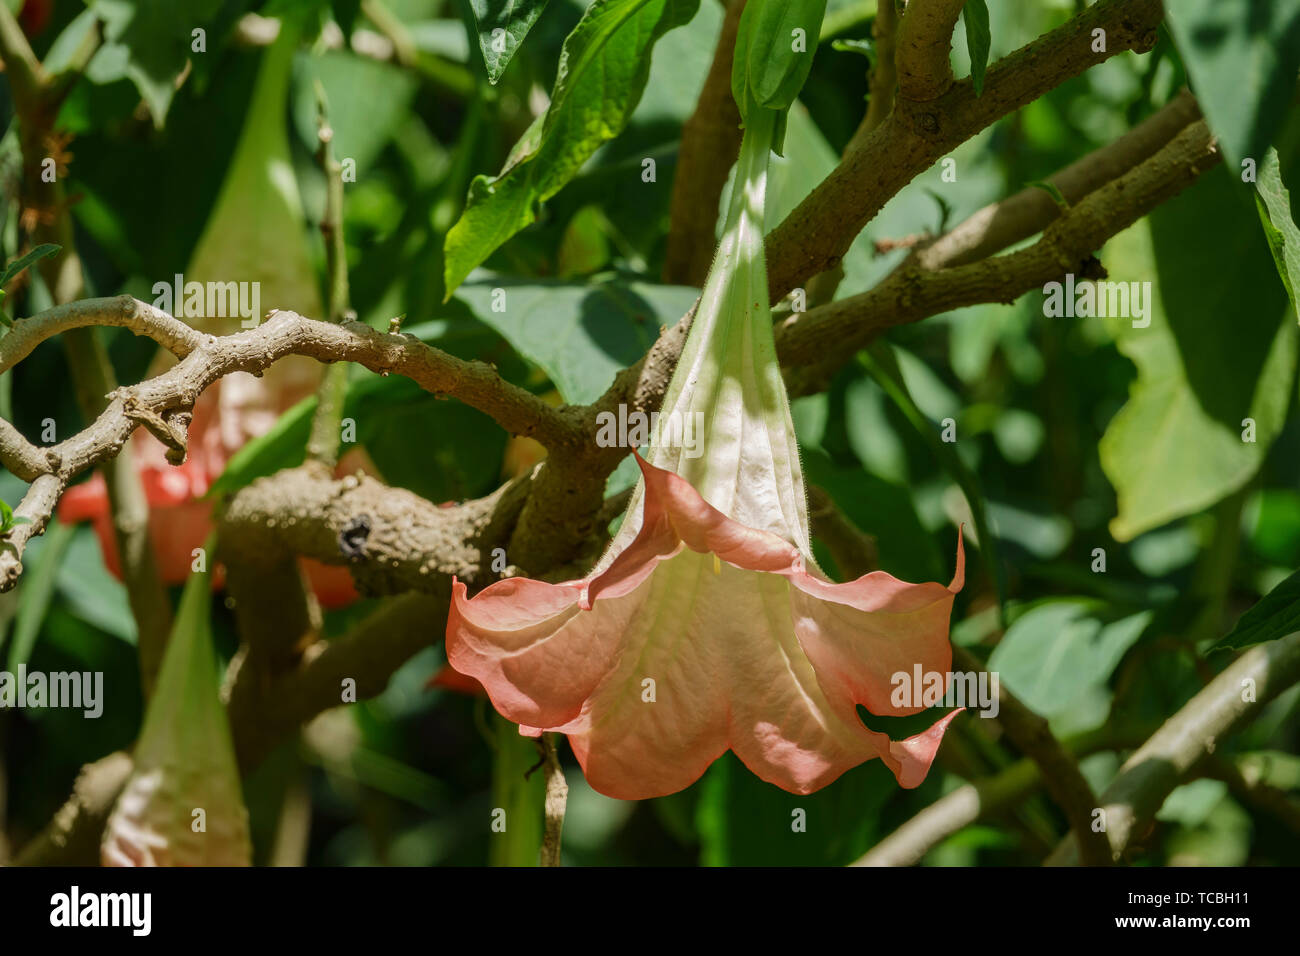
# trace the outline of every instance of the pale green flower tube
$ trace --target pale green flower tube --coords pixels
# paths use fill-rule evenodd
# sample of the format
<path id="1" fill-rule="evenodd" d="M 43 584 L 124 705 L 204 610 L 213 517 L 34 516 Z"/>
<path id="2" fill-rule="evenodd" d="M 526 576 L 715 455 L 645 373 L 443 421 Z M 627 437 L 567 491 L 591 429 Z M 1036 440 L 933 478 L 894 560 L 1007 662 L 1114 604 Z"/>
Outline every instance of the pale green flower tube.
<path id="1" fill-rule="evenodd" d="M 776 534 L 795 545 L 811 561 L 807 503 L 787 395 L 775 352 L 764 255 L 764 206 L 769 157 L 779 116 L 774 110 L 753 109 L 744 134 L 720 246 L 707 279 L 696 315 L 668 388 L 645 460 L 688 480 L 708 503 L 742 524 Z M 643 488 L 639 485 L 609 553 L 617 553 L 638 531 Z M 705 450 L 693 458 L 692 449 Z"/>

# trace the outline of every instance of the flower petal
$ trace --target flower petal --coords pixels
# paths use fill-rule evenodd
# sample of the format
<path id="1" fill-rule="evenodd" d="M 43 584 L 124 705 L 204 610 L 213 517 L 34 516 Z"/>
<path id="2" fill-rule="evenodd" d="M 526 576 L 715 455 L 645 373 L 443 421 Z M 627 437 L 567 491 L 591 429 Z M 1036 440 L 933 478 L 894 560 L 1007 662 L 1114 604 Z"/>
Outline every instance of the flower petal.
<path id="1" fill-rule="evenodd" d="M 922 781 L 954 711 L 924 733 L 897 743 L 863 725 L 855 708 L 861 702 L 876 714 L 909 715 L 920 707 L 895 707 L 890 700 L 891 675 L 914 667 L 946 673 L 950 665 L 946 620 L 962 576 L 962 553 L 952 587 L 907 584 L 878 571 L 846 584 L 832 584 L 806 573 L 799 550 L 776 534 L 745 527 L 708 505 L 686 480 L 638 460 L 645 478 L 644 520 L 635 540 L 604 569 L 583 580 L 553 585 L 521 578 L 497 582 L 469 601 L 464 583 L 455 582 L 447 636 L 448 661 L 459 671 L 480 680 L 499 712 L 531 733 L 552 730 L 566 733 L 592 787 L 610 796 L 635 800 L 674 792 L 690 784 L 729 747 L 760 777 L 795 793 L 812 792 L 868 758 L 881 757 L 905 788 Z"/>

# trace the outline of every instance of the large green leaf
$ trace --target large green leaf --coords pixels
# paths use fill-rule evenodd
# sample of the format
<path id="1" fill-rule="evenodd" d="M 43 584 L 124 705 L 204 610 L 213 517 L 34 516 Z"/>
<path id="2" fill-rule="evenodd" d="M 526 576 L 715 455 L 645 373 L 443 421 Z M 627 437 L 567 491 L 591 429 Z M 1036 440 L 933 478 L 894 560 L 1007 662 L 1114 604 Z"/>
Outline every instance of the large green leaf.
<path id="1" fill-rule="evenodd" d="M 658 337 L 662 326 L 673 324 L 688 311 L 699 294 L 696 289 L 679 286 L 661 286 L 618 277 L 578 284 L 543 280 L 520 280 L 489 276 L 466 283 L 456 294 L 480 320 L 499 331 L 521 355 L 543 368 L 567 403 L 588 403 L 598 398 L 611 383 L 618 370 L 636 361 Z"/>
<path id="2" fill-rule="evenodd" d="M 1259 167 L 1256 200 L 1265 234 L 1279 274 L 1291 300 L 1293 308 L 1300 315 L 1300 307 L 1297 303 L 1297 295 L 1300 291 L 1300 230 L 1292 217 L 1290 193 L 1282 178 L 1277 152 L 1270 148 Z"/>
<path id="3" fill-rule="evenodd" d="M 359 371 L 349 385 L 342 418 L 355 424 L 355 441 L 364 447 L 387 484 L 406 488 L 434 502 L 472 497 L 490 491 L 499 476 L 506 435 L 487 415 L 461 403 L 440 399 L 409 379 Z M 269 431 L 241 447 L 209 490 L 208 496 L 218 498 L 242 488 L 254 480 L 302 463 L 317 401 L 313 396 L 299 403 L 282 415 Z"/>
<path id="4" fill-rule="evenodd" d="M 161 127 L 177 87 L 177 80 L 191 54 L 192 31 L 197 28 L 208 28 L 221 6 L 221 0 L 186 0 L 182 3 L 175 0 L 94 0 L 93 7 L 104 22 L 104 42 L 88 72 L 98 83 L 114 79 L 119 72 L 130 78 L 139 90 L 157 126 Z M 216 36 L 206 42 L 215 42 Z"/>
<path id="5" fill-rule="evenodd" d="M 985 499 L 978 478 L 957 452 L 953 443 L 941 440 L 935 425 L 918 406 L 893 350 L 886 342 L 880 341 L 859 353 L 859 360 L 933 451 L 936 457 L 961 490 L 970 508 L 981 554 L 995 586 L 1000 606 L 1006 602 L 1006 575 L 996 534 L 988 519 Z"/>
<path id="6" fill-rule="evenodd" d="M 1214 132 L 1220 137 L 1228 157 L 1236 165 L 1246 158 L 1260 160 L 1281 124 L 1293 94 L 1300 62 L 1300 0 L 1176 0 L 1165 4 L 1166 17 L 1195 87 L 1195 91 Z"/>
<path id="7" fill-rule="evenodd" d="M 411 72 L 392 65 L 343 51 L 327 51 L 320 55 L 300 58 L 303 76 L 294 83 L 294 121 L 299 137 L 308 144 L 317 142 L 318 104 L 314 81 L 318 79 L 326 95 L 329 124 L 333 133 L 332 148 L 340 161 L 351 160 L 355 165 L 354 173 L 359 181 L 368 173 L 377 156 L 385 149 L 403 123 L 409 121 L 411 104 L 419 84 Z"/>
<path id="8" fill-rule="evenodd" d="M 1111 621 L 1101 618 L 1098 604 L 1078 599 L 1052 600 L 1031 608 L 1015 620 L 991 655 L 986 669 L 999 674 L 1002 681 L 1034 711 L 1051 720 L 1058 733 L 1080 733 L 1102 724 L 1109 710 L 1110 694 L 1105 686 L 1124 655 L 1143 633 L 1152 616 L 1149 611 Z"/>
<path id="9" fill-rule="evenodd" d="M 547 0 L 468 0 L 479 31 L 478 38 L 490 82 L 494 84 L 498 81 L 511 59 L 546 6 Z"/>
<path id="10" fill-rule="evenodd" d="M 1279 638 L 1300 630 L 1300 572 L 1296 572 L 1285 579 L 1256 604 L 1243 614 L 1230 633 L 1220 640 L 1216 646 L 1238 649 Z"/>
<path id="11" fill-rule="evenodd" d="M 708 866 L 843 866 L 860 856 L 885 831 L 880 812 L 888 799 L 899 791 L 889 770 L 878 759 L 850 770 L 832 784 L 812 794 L 796 795 L 765 782 L 749 771 L 733 753 L 726 753 L 710 767 L 697 787 L 696 827 L 701 843 L 701 862 Z"/>
<path id="12" fill-rule="evenodd" d="M 646 82 L 654 43 L 663 33 L 692 19 L 699 0 L 595 0 L 565 42 L 549 107 L 516 144 L 501 173 L 494 178 L 478 175 L 471 185 L 465 210 L 447 235 L 445 272 L 447 296 L 502 243 L 536 219 L 536 205 L 558 192 L 601 144 L 613 138 L 623 129 L 636 106 Z"/>
<path id="13" fill-rule="evenodd" d="M 1103 258 L 1111 268 L 1111 281 L 1153 281 L 1148 328 L 1134 328 L 1128 319 L 1115 320 L 1119 349 L 1138 366 L 1128 402 L 1109 424 L 1100 444 L 1101 465 L 1118 493 L 1118 513 L 1109 526 L 1115 539 L 1125 541 L 1174 519 L 1204 509 L 1243 486 L 1257 472 L 1285 420 L 1295 373 L 1297 333 L 1254 211 L 1222 167 L 1108 246 Z M 1249 438 L 1248 418 L 1254 422 L 1254 441 Z"/>

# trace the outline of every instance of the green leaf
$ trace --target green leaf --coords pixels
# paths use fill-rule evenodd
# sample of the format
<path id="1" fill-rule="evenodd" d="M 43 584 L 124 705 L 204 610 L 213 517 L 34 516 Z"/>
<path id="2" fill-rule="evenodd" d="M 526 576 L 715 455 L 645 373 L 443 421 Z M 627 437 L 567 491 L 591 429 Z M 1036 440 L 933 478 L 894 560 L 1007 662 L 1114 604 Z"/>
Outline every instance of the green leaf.
<path id="1" fill-rule="evenodd" d="M 104 43 L 92 62 L 97 82 L 103 82 L 121 71 L 136 85 L 149 109 L 156 127 L 161 128 L 176 90 L 177 80 L 190 56 L 194 29 L 209 27 L 221 7 L 221 0 L 186 0 L 182 3 L 175 0 L 94 0 L 93 8 L 103 21 Z M 207 38 L 207 44 L 216 43 L 217 36 Z M 105 71 L 105 62 L 112 62 L 113 69 Z"/>
<path id="2" fill-rule="evenodd" d="M 295 467 L 303 462 L 317 401 L 314 396 L 298 403 L 279 416 L 269 430 L 244 444 L 230 459 L 221 474 L 210 487 L 205 497 L 218 499 L 248 485 L 258 478 L 267 476 L 283 469 Z"/>
<path id="3" fill-rule="evenodd" d="M 84 47 L 92 43 L 98 43 L 99 18 L 93 8 L 84 10 L 71 19 L 54 40 L 42 61 L 42 65 L 49 74 L 57 76 L 73 67 L 74 60 Z"/>
<path id="4" fill-rule="evenodd" d="M 137 640 L 137 625 L 130 606 L 125 586 L 106 569 L 96 534 L 89 525 L 80 525 L 58 565 L 57 582 L 60 602 L 73 616 L 133 646 Z"/>
<path id="5" fill-rule="evenodd" d="M 988 661 L 987 670 L 1000 674 L 1000 679 L 1034 711 L 1050 720 L 1057 733 L 1080 733 L 1100 725 L 1108 716 L 1111 695 L 1106 686 L 1128 649 L 1139 639 L 1153 616 L 1147 611 L 1110 621 L 1101 616 L 1099 604 L 1081 599 L 1054 599 L 1036 605 L 1017 617 L 995 648 Z"/>
<path id="6" fill-rule="evenodd" d="M 884 833 L 880 814 L 889 799 L 897 793 L 897 783 L 881 761 L 875 760 L 849 770 L 837 780 L 813 794 L 796 795 L 765 782 L 750 772 L 734 754 L 728 751 L 710 767 L 697 787 L 696 825 L 701 847 L 701 864 L 708 866 L 844 866 L 859 857 Z"/>
<path id="7" fill-rule="evenodd" d="M 1243 614 L 1231 631 L 1216 643 L 1215 647 L 1239 649 L 1286 636 L 1300 629 L 1300 570 L 1282 581 L 1257 603 Z"/>
<path id="8" fill-rule="evenodd" d="M 1296 364 L 1297 327 L 1287 319 L 1289 301 L 1279 284 L 1254 210 L 1243 200 L 1229 172 L 1222 167 L 1106 246 L 1102 259 L 1110 265 L 1111 281 L 1150 281 L 1149 327 L 1133 328 L 1130 319 L 1081 319 L 1085 322 L 1113 321 L 1119 349 L 1139 370 L 1127 403 L 1109 423 L 1099 447 L 1101 463 L 1118 496 L 1118 514 L 1109 525 L 1115 540 L 1126 541 L 1177 518 L 1200 511 L 1242 487 L 1255 475 L 1286 419 Z"/>
<path id="9" fill-rule="evenodd" d="M 595 0 L 565 42 L 549 107 L 516 144 L 501 173 L 497 177 L 477 176 L 471 184 L 465 210 L 447 235 L 445 271 L 447 299 L 477 265 L 514 234 L 536 220 L 536 205 L 553 195 L 572 179 L 598 146 L 621 133 L 639 100 L 649 71 L 653 45 L 663 33 L 692 19 L 699 0 Z"/>
<path id="10" fill-rule="evenodd" d="M 868 69 L 874 69 L 878 58 L 876 43 L 870 38 L 844 38 L 833 40 L 831 44 L 833 50 L 837 52 L 849 52 L 858 53 L 868 58 Z"/>
<path id="11" fill-rule="evenodd" d="M 320 55 L 307 58 L 293 87 L 293 120 L 298 134 L 305 143 L 316 143 L 318 132 L 318 105 L 313 80 L 319 80 L 325 91 L 329 124 L 333 134 L 332 145 L 336 156 L 354 161 L 353 172 L 361 181 L 404 123 L 409 121 L 411 104 L 419 85 L 411 71 L 344 51 L 328 51 Z"/>
<path id="12" fill-rule="evenodd" d="M 934 536 L 928 533 L 917 514 L 910 489 L 886 480 L 860 467 L 837 468 L 824 451 L 804 446 L 801 450 L 805 476 L 809 484 L 818 486 L 825 490 L 847 518 L 860 529 L 871 534 L 877 544 L 880 567 L 895 576 L 908 581 L 939 580 L 951 575 L 952 554 L 943 555 Z M 841 580 L 846 577 L 841 568 Z"/>
<path id="13" fill-rule="evenodd" d="M 7 668 L 12 672 L 28 662 L 55 591 L 59 569 L 76 530 L 74 525 L 67 525 L 52 519 L 44 537 L 44 543 L 39 552 L 28 561 L 29 566 L 20 595 L 14 628 L 13 642 L 10 647 Z"/>
<path id="14" fill-rule="evenodd" d="M 1292 97 L 1300 64 L 1300 0 L 1178 0 L 1165 5 L 1166 19 L 1192 79 L 1195 92 L 1213 131 L 1218 135 L 1233 166 L 1248 158 L 1260 159 L 1278 132 Z"/>
<path id="15" fill-rule="evenodd" d="M 1042 190 L 1048 194 L 1062 211 L 1069 211 L 1069 204 L 1061 190 L 1053 183 L 1046 181 L 1031 181 L 1025 185 Z"/>
<path id="16" fill-rule="evenodd" d="M 887 343 L 882 341 L 859 353 L 860 362 L 872 376 L 931 448 L 937 458 L 963 492 L 971 511 L 981 555 L 994 582 L 1000 606 L 1006 604 L 1006 576 L 996 535 L 988 520 L 984 497 L 976 476 L 957 453 L 953 443 L 942 441 L 933 425 L 913 399 L 893 351 Z"/>
<path id="17" fill-rule="evenodd" d="M 6 531 L 11 527 L 13 520 L 13 508 L 5 501 L 0 498 L 0 532 Z"/>
<path id="18" fill-rule="evenodd" d="M 408 379 L 359 371 L 350 382 L 342 416 L 356 423 L 356 442 L 365 447 L 387 485 L 406 488 L 434 502 L 467 498 L 489 491 L 498 476 L 507 435 L 486 415 L 459 402 L 442 400 Z M 208 498 L 230 494 L 259 478 L 302 464 L 317 402 L 314 397 L 305 399 L 280 416 L 269 431 L 245 444 L 232 458 L 207 493 Z M 412 443 L 412 435 L 420 435 L 422 440 Z"/>
<path id="19" fill-rule="evenodd" d="M 546 6 L 547 0 L 468 0 L 478 28 L 478 40 L 487 70 L 489 83 L 496 84 L 529 31 Z"/>
<path id="20" fill-rule="evenodd" d="M 0 286 L 6 285 L 19 274 L 35 262 L 41 259 L 58 254 L 62 250 L 60 245 L 46 243 L 37 246 L 24 255 L 6 265 L 0 275 Z"/>
<path id="21" fill-rule="evenodd" d="M 456 294 L 480 320 L 500 332 L 520 354 L 544 370 L 567 403 L 587 403 L 597 399 L 612 382 L 617 371 L 639 359 L 659 335 L 661 327 L 675 323 L 692 307 L 699 293 L 691 287 L 653 285 L 639 281 L 608 277 L 577 284 L 543 280 L 520 280 L 489 276 L 466 283 Z"/>
<path id="22" fill-rule="evenodd" d="M 991 45 L 991 37 L 989 13 L 985 0 L 966 0 L 962 13 L 971 65 L 972 84 L 977 97 L 982 94 Z"/>
<path id="23" fill-rule="evenodd" d="M 1293 310 L 1300 316 L 1300 305 L 1297 301 L 1297 294 L 1300 290 L 1300 230 L 1292 218 L 1290 194 L 1282 178 L 1276 149 L 1270 148 L 1259 166 L 1256 187 L 1256 203 L 1267 241 L 1279 274 L 1290 298 Z"/>

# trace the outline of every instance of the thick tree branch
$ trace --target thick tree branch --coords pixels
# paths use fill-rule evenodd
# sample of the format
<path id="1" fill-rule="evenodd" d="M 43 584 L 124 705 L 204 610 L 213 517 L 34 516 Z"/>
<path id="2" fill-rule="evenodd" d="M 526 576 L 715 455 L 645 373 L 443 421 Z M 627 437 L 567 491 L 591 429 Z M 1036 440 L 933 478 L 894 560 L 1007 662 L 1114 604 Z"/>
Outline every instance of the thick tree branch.
<path id="1" fill-rule="evenodd" d="M 1162 13 L 1159 0 L 1100 0 L 1065 24 L 989 67 L 982 96 L 976 97 L 969 79 L 957 82 L 939 98 L 921 103 L 901 100 L 889 116 L 766 238 L 770 299 L 777 301 L 812 276 L 837 265 L 859 232 L 903 186 L 971 136 L 1088 68 L 1126 50 L 1147 51 L 1154 45 Z M 1092 52 L 1093 29 L 1106 31 L 1106 52 Z"/>
<path id="2" fill-rule="evenodd" d="M 514 433 L 533 436 L 553 450 L 581 445 L 582 436 L 570 412 L 552 407 L 533 394 L 504 381 L 490 364 L 461 360 L 406 335 L 380 333 L 357 321 L 335 324 L 308 319 L 291 312 L 277 312 L 257 328 L 226 337 L 199 336 L 198 341 L 180 332 L 176 320 L 126 296 L 97 300 L 94 308 L 58 309 L 24 320 L 26 337 L 15 346 L 15 353 L 73 325 L 115 324 L 152 336 L 186 356 L 168 372 L 138 385 L 115 390 L 104 412 L 87 429 L 57 445 L 38 449 L 10 427 L 0 429 L 0 462 L 28 481 L 42 475 L 52 476 L 65 486 L 80 472 L 117 456 L 143 417 L 174 427 L 177 417 L 190 412 L 199 395 L 212 383 L 235 371 L 260 372 L 287 354 L 303 354 L 327 361 L 352 361 L 378 372 L 403 374 L 434 393 L 453 395 L 489 414 Z M 0 591 L 12 587 L 21 571 L 21 557 L 26 541 L 43 530 L 50 514 L 37 511 L 37 504 L 53 505 L 58 500 L 29 492 L 20 512 L 35 522 L 9 538 L 10 547 L 0 554 Z"/>
<path id="3" fill-rule="evenodd" d="M 342 638 L 316 641 L 304 649 L 299 666 L 280 676 L 263 694 L 243 699 L 247 702 L 237 707 L 234 696 L 228 712 L 239 766 L 246 773 L 257 766 L 281 742 L 316 715 L 345 703 L 345 681 L 355 681 L 356 700 L 368 699 L 384 691 L 392 674 L 415 654 L 442 638 L 451 589 L 444 578 L 444 594 L 414 593 L 396 596 L 383 603 Z"/>
<path id="4" fill-rule="evenodd" d="M 950 62 L 951 39 L 966 0 L 909 0 L 898 31 L 897 67 L 900 98 L 916 102 L 933 100 L 949 90 L 955 81 Z"/>
<path id="5" fill-rule="evenodd" d="M 1090 194 L 1049 225 L 1038 242 L 1025 250 L 951 269 L 927 271 L 911 260 L 872 290 L 785 319 L 776 326 L 777 348 L 792 394 L 804 394 L 809 382 L 824 382 L 824 375 L 886 329 L 961 307 L 986 302 L 1009 302 L 1072 270 L 1081 273 L 1093 254 L 1110 238 L 1188 186 L 1222 159 L 1205 123 L 1198 120 L 1148 160 Z M 606 478 L 628 451 L 623 448 L 599 448 L 591 443 L 545 463 L 512 542 L 511 556 L 524 568 L 545 567 L 574 557 L 576 547 L 591 534 L 591 517 L 601 505 Z M 693 310 L 681 322 L 663 331 L 642 361 L 620 372 L 607 392 L 595 404 L 579 411 L 578 432 L 593 437 L 597 432 L 598 416 L 626 405 L 629 411 L 657 411 L 689 328 Z M 817 374 L 805 379 L 801 368 L 815 369 Z"/>
<path id="6" fill-rule="evenodd" d="M 982 208 L 944 235 L 920 246 L 915 253 L 917 264 L 930 270 L 970 263 L 996 253 L 1039 232 L 1059 216 L 1060 211 L 1054 199 L 1043 189 L 1031 186 L 1005 199 Z M 1056 187 L 1068 204 L 1076 204 L 1089 194 L 1154 155 L 1189 125 L 1201 118 L 1199 106 L 1190 92 L 1183 90 L 1164 107 L 1130 131 L 1109 144 L 1094 151 L 1048 178 L 1046 182 Z"/>
<path id="7" fill-rule="evenodd" d="M 490 569 L 493 548 L 501 546 L 522 505 L 530 479 L 518 479 L 488 496 L 450 507 L 440 507 L 407 490 L 390 487 L 365 474 L 335 479 L 325 467 L 312 463 L 257 480 L 239 491 L 224 508 L 219 521 L 222 562 L 258 571 L 300 555 L 330 564 L 349 567 L 360 591 L 371 596 L 414 590 L 441 594 L 452 575 L 475 588 L 497 577 Z"/>
<path id="8" fill-rule="evenodd" d="M 896 271 L 874 289 L 788 318 L 777 329 L 777 344 L 783 366 L 788 368 L 816 364 L 825 367 L 827 355 L 848 357 L 886 329 L 960 307 L 989 302 L 1009 302 L 1069 272 L 1081 273 L 1084 265 L 1107 240 L 1192 184 L 1222 160 L 1217 144 L 1202 120 L 1189 126 L 1155 156 L 1092 193 L 1053 221 L 1034 245 L 1012 253 L 953 268 L 927 272 L 914 262 Z"/>

